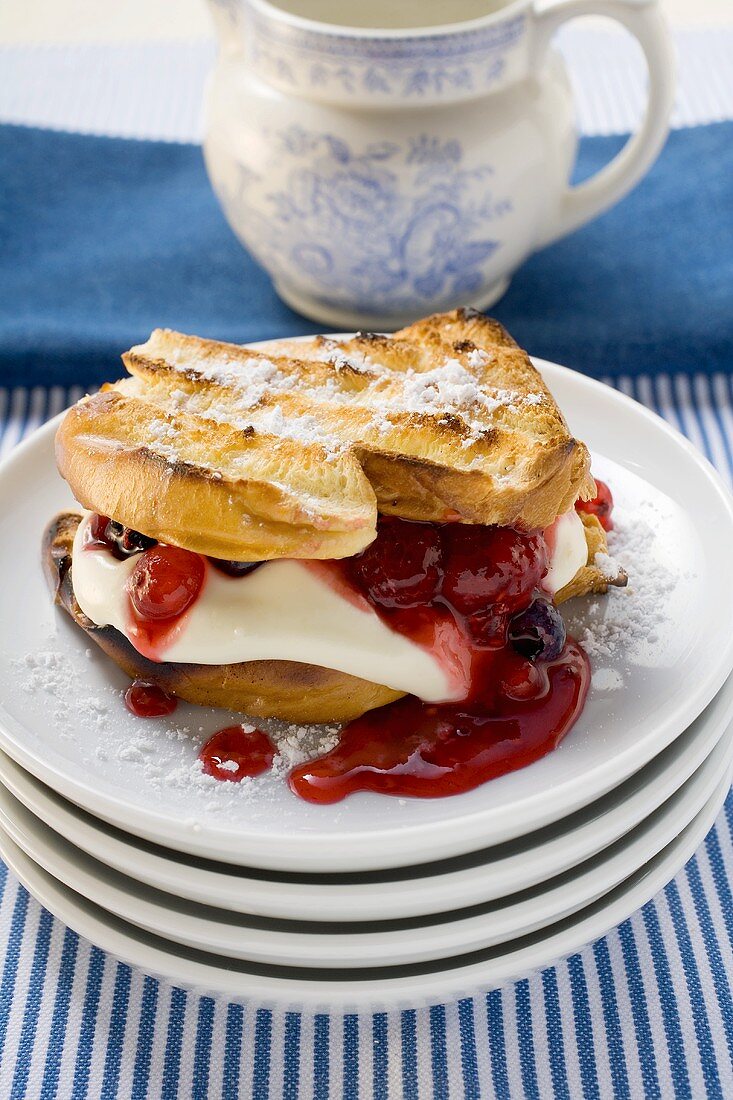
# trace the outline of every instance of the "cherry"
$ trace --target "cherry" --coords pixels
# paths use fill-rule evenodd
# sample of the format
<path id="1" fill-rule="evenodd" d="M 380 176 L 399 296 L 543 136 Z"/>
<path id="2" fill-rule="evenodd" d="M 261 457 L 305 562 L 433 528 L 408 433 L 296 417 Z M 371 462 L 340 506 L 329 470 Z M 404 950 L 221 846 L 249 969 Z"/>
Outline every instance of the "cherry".
<path id="1" fill-rule="evenodd" d="M 351 575 L 358 585 L 375 603 L 387 608 L 405 608 L 429 604 L 437 594 L 440 582 L 442 553 L 439 529 L 432 524 L 385 518 L 380 521 L 377 537 L 363 552 L 350 560 Z"/>
<path id="2" fill-rule="evenodd" d="M 511 528 L 460 524 L 451 524 L 444 528 L 443 535 L 445 550 L 445 573 L 442 584 L 442 595 L 457 611 L 468 616 L 483 613 L 490 607 L 494 610 L 514 610 L 521 606 L 539 584 L 547 569 L 547 548 L 541 535 L 525 533 Z"/>
<path id="3" fill-rule="evenodd" d="M 90 516 L 88 531 L 88 542 L 107 543 L 107 528 L 111 521 L 109 517 L 95 513 Z"/>
<path id="4" fill-rule="evenodd" d="M 199 555 L 171 545 L 160 544 L 142 553 L 127 582 L 127 590 L 133 609 L 142 620 L 166 620 L 180 616 L 199 594 L 205 579 L 205 560 Z"/>
<path id="5" fill-rule="evenodd" d="M 255 570 L 264 563 L 263 561 L 249 562 L 221 559 L 210 557 L 208 559 L 212 566 L 225 575 L 232 577 L 240 577 L 248 574 Z"/>
<path id="6" fill-rule="evenodd" d="M 126 690 L 124 699 L 127 709 L 137 716 L 145 718 L 165 716 L 172 713 L 177 708 L 177 698 L 156 684 L 136 679 Z"/>
<path id="7" fill-rule="evenodd" d="M 595 479 L 597 493 L 596 497 L 588 501 L 577 500 L 575 507 L 577 511 L 596 515 L 604 530 L 609 531 L 613 529 L 612 511 L 614 504 L 612 493 L 608 485 L 599 479 Z"/>

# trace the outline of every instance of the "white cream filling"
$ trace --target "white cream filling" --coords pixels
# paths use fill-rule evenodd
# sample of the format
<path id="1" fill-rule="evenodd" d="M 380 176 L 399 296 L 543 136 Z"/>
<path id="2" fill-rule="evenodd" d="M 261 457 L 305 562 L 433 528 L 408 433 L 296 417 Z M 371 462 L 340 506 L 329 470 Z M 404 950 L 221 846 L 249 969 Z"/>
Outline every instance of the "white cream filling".
<path id="1" fill-rule="evenodd" d="M 545 533 L 550 553 L 548 571 L 543 581 L 543 586 L 552 596 L 573 579 L 579 570 L 587 564 L 588 550 L 583 523 L 576 511 L 572 509 L 558 517 L 555 522 Z"/>
<path id="2" fill-rule="evenodd" d="M 229 578 L 208 565 L 203 590 L 160 655 L 163 661 L 176 663 L 227 664 L 259 660 L 286 660 L 311 664 L 350 674 L 432 702 L 460 699 L 465 695 L 465 679 L 456 668 L 448 668 L 432 653 L 389 628 L 365 600 L 354 602 L 344 597 L 314 570 L 298 560 L 273 560 L 242 578 Z M 136 645 L 130 631 L 130 607 L 125 585 L 136 563 L 136 556 L 122 561 L 104 551 L 84 550 L 84 534 L 90 520 L 88 513 L 79 525 L 74 541 L 72 574 L 74 593 L 82 611 L 98 626 L 113 626 Z M 587 552 L 583 524 L 573 512 L 559 518 L 553 526 L 551 565 L 544 585 L 553 593 L 565 585 L 586 562 Z"/>
<path id="3" fill-rule="evenodd" d="M 243 578 L 229 578 L 208 565 L 204 590 L 181 621 L 181 630 L 160 656 L 164 661 L 178 663 L 225 664 L 272 659 L 308 663 L 350 674 L 434 702 L 463 697 L 464 690 L 429 651 L 389 629 L 365 601 L 362 607 L 346 599 L 308 567 L 295 560 L 273 560 Z M 124 586 L 136 564 L 135 557 L 120 561 L 108 552 L 84 550 L 83 538 L 89 517 L 85 517 L 75 533 L 72 574 L 74 593 L 83 612 L 98 626 L 112 625 L 135 644 L 131 636 L 129 602 Z"/>

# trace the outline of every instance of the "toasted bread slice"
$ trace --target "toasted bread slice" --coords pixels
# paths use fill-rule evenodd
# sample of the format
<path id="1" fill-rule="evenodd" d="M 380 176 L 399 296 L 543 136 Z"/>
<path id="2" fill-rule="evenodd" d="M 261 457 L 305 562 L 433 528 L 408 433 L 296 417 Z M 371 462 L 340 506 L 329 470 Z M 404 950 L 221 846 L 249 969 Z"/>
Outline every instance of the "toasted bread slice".
<path id="1" fill-rule="evenodd" d="M 173 415 L 148 401 L 111 389 L 82 400 L 68 412 L 58 431 L 56 444 L 57 464 L 81 504 L 159 540 L 219 558 L 257 561 L 273 557 L 333 558 L 353 554 L 374 538 L 377 512 L 374 494 L 357 460 L 348 451 L 330 455 L 319 443 L 296 443 L 290 439 L 221 424 L 213 432 L 209 421 L 180 410 Z"/>
<path id="2" fill-rule="evenodd" d="M 345 722 L 399 698 L 401 693 L 387 687 L 330 669 L 291 661 L 264 660 L 225 665 L 152 662 L 139 653 L 122 633 L 109 626 L 99 627 L 82 612 L 74 596 L 72 555 L 74 536 L 81 517 L 75 513 L 63 513 L 55 518 L 46 529 L 43 549 L 46 574 L 55 600 L 88 635 L 132 679 L 138 678 L 157 684 L 182 699 L 195 704 L 227 708 L 256 717 L 273 717 L 300 723 Z M 588 563 L 556 597 L 558 602 L 589 592 L 606 592 L 609 582 L 593 563 L 595 552 L 606 549 L 605 533 L 595 517 L 583 514 L 588 546 Z"/>
<path id="3" fill-rule="evenodd" d="M 80 502 L 154 537 L 209 554 L 243 560 L 281 557 L 344 557 L 359 551 L 373 539 L 376 510 L 410 519 L 546 527 L 578 498 L 589 499 L 595 492 L 586 448 L 571 436 L 561 414 L 531 361 L 499 324 L 467 309 L 422 320 L 390 337 L 364 333 L 342 341 L 321 337 L 248 348 L 160 330 L 122 357 L 132 377 L 72 410 L 58 431 L 58 465 Z"/>

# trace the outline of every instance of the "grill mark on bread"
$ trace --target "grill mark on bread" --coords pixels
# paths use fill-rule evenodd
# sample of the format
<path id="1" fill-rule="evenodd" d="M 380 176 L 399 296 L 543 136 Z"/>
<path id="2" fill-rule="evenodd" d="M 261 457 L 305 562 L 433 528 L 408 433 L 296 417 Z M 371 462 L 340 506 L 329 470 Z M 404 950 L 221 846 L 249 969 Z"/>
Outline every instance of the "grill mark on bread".
<path id="1" fill-rule="evenodd" d="M 467 309 L 424 319 L 391 336 L 365 332 L 341 341 L 323 337 L 301 341 L 278 341 L 253 349 L 159 330 L 123 357 L 132 376 L 106 390 L 131 402 L 113 414 L 109 407 L 83 404 L 67 415 L 59 431 L 59 465 L 77 496 L 89 503 L 92 491 L 117 502 L 109 483 L 114 469 L 139 484 L 144 499 L 147 468 L 159 494 L 160 466 L 138 452 L 142 443 L 170 464 L 173 485 L 184 480 L 192 493 L 200 481 L 201 541 L 210 508 L 227 528 L 226 543 L 239 543 L 233 558 L 347 556 L 371 542 L 377 509 L 414 519 L 443 521 L 446 513 L 459 515 L 466 522 L 547 526 L 578 497 L 594 496 L 587 449 L 571 437 L 561 413 L 528 357 L 498 323 Z M 217 479 L 197 468 L 221 471 L 222 491 L 234 492 L 236 525 L 214 493 Z M 253 547 L 244 517 L 249 511 L 264 530 L 272 523 L 271 546 L 263 538 Z M 116 444 L 122 454 L 91 479 L 89 467 Z M 155 502 L 156 515 L 168 512 L 166 531 L 176 533 L 176 517 L 165 494 Z M 312 528 L 324 533 L 320 550 L 302 531 L 307 516 Z M 156 535 L 145 527 L 146 517 L 136 508 L 141 532 Z M 158 438 L 150 434 L 151 417 L 162 425 Z M 236 461 L 254 470 L 233 476 Z M 292 522 L 292 538 L 286 540 L 281 525 Z M 99 498 L 90 505 L 104 512 Z M 176 458 L 188 465 L 175 470 Z M 353 537 L 361 529 L 361 546 Z"/>

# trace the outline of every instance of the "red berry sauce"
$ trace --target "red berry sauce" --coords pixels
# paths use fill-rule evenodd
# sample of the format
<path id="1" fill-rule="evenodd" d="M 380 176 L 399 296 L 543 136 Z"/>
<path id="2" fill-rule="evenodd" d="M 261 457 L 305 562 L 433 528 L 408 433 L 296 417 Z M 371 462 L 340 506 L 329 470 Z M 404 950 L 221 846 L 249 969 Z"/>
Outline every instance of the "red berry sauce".
<path id="1" fill-rule="evenodd" d="M 177 706 L 177 698 L 156 684 L 140 680 L 134 680 L 125 693 L 124 699 L 127 709 L 137 717 L 148 718 L 165 716 L 174 712 Z"/>
<path id="2" fill-rule="evenodd" d="M 607 484 L 595 478 L 597 493 L 596 497 L 588 501 L 577 500 L 575 507 L 577 511 L 589 513 L 596 516 L 606 532 L 613 529 L 612 513 L 614 504 L 611 491 Z"/>
<path id="3" fill-rule="evenodd" d="M 335 802 L 356 791 L 368 790 L 401 796 L 435 797 L 459 793 L 537 760 L 557 746 L 582 711 L 590 678 L 589 663 L 581 648 L 566 636 L 559 615 L 554 659 L 529 658 L 516 650 L 509 637 L 513 617 L 547 598 L 541 588 L 548 566 L 548 549 L 542 534 L 505 528 L 458 524 L 427 524 L 382 517 L 376 540 L 360 556 L 317 565 L 339 590 L 350 587 L 355 599 L 367 602 L 391 628 L 433 651 L 444 667 L 462 670 L 465 697 L 460 703 L 428 704 L 410 696 L 366 714 L 344 727 L 338 746 L 325 756 L 294 769 L 289 780 L 292 791 L 310 802 Z M 544 616 L 541 626 L 546 632 L 553 624 Z"/>
<path id="4" fill-rule="evenodd" d="M 219 780 L 238 782 L 247 777 L 254 777 L 261 774 L 271 766 L 276 750 L 267 734 L 259 729 L 237 725 L 218 730 L 204 745 L 199 754 L 205 773 Z"/>
<path id="5" fill-rule="evenodd" d="M 366 714 L 346 726 L 336 748 L 324 756 L 293 769 L 289 779 L 291 790 L 306 801 L 331 804 L 356 791 L 373 791 L 397 796 L 436 797 L 466 792 L 491 779 L 526 766 L 554 749 L 582 711 L 590 676 L 587 657 L 572 639 L 555 662 L 535 664 L 505 650 L 506 657 L 490 669 L 500 690 L 487 692 L 487 698 L 456 705 L 430 705 L 410 696 Z"/>

